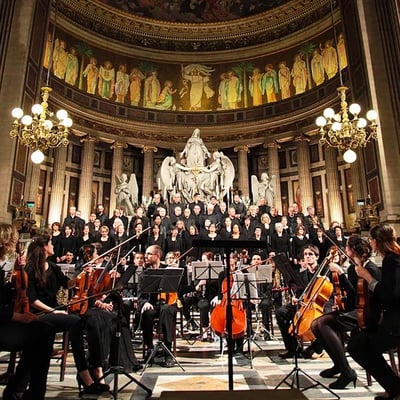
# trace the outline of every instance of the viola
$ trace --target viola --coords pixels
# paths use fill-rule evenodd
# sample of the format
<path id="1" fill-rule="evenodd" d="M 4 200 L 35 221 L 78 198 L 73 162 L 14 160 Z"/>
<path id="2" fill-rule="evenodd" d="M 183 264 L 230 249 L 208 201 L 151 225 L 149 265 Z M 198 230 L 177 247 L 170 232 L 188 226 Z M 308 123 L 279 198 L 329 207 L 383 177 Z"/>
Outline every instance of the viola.
<path id="1" fill-rule="evenodd" d="M 70 302 L 71 303 L 68 308 L 69 312 L 75 313 L 79 313 L 81 315 L 85 314 L 88 308 L 89 301 L 88 298 L 88 293 L 91 283 L 91 272 L 86 271 L 82 271 L 76 278 L 76 291 Z"/>
<path id="2" fill-rule="evenodd" d="M 12 273 L 11 280 L 14 290 L 14 312 L 21 313 L 26 313 L 30 311 L 29 299 L 27 295 L 28 280 L 28 276 L 21 261 L 22 252 L 21 251 L 20 244 L 18 244 L 16 249 L 17 255 Z"/>
<path id="3" fill-rule="evenodd" d="M 211 314 L 210 319 L 210 324 L 215 333 L 219 336 L 226 336 L 227 330 L 227 310 L 228 302 L 227 283 L 227 279 L 225 278 L 222 283 L 222 289 L 223 297 L 221 303 L 216 305 Z M 246 313 L 241 300 L 231 299 L 232 313 L 232 339 L 237 339 L 241 338 L 245 335 L 247 322 L 246 321 Z M 233 280 L 232 276 L 230 280 L 231 284 L 230 287 L 232 287 Z"/>

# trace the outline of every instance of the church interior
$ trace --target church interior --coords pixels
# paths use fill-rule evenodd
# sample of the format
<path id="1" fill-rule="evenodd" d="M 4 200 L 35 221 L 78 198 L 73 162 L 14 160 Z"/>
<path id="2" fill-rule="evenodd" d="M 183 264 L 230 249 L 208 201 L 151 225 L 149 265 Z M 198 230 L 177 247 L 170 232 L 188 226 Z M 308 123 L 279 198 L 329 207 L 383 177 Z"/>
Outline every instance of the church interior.
<path id="1" fill-rule="evenodd" d="M 0 2 L 0 134 L 2 138 L 0 165 L 0 222 L 13 223 L 26 235 L 33 229 L 49 229 L 54 222 L 63 223 L 73 207 L 86 222 L 101 204 L 107 217 L 112 218 L 115 208 L 122 207 L 130 221 L 136 214 L 136 207 L 147 209 L 158 193 L 167 206 L 178 193 L 188 205 L 197 192 L 207 204 L 213 196 L 228 207 L 237 195 L 246 208 L 261 204 L 287 216 L 294 203 L 304 215 L 310 205 L 326 230 L 335 221 L 346 234 L 367 232 L 376 222 L 386 222 L 396 227 L 400 222 L 400 194 L 398 174 L 400 167 L 400 79 L 400 10 L 397 0 L 279 0 L 251 1 L 229 0 L 34 0 L 10 0 Z M 217 340 L 205 343 L 184 335 L 177 327 L 176 358 L 182 363 L 169 370 L 154 364 L 136 378 L 151 389 L 155 397 L 186 391 L 228 390 L 228 356 Z M 262 334 L 254 340 L 255 358 L 234 358 L 234 390 L 272 391 L 293 367 L 293 359 L 283 360 L 277 356 L 283 345 L 276 325 L 275 336 L 266 342 Z M 67 399 L 77 397 L 73 359 L 69 353 L 65 381 L 59 382 L 59 363 L 52 363 L 48 385 L 48 398 Z M 370 398 L 382 389 L 375 381 L 369 386 L 364 370 L 351 361 L 358 374 L 358 388 L 340 391 L 340 398 Z M 301 359 L 299 365 L 317 380 L 319 371 L 331 365 L 324 354 L 309 360 Z M 336 398 L 322 386 L 301 392 L 282 394 L 283 398 Z M 146 397 L 146 391 L 130 382 L 117 398 L 126 399 Z M 68 117 L 56 118 L 57 110 L 66 110 Z M 41 103 L 36 113 L 31 107 Z"/>

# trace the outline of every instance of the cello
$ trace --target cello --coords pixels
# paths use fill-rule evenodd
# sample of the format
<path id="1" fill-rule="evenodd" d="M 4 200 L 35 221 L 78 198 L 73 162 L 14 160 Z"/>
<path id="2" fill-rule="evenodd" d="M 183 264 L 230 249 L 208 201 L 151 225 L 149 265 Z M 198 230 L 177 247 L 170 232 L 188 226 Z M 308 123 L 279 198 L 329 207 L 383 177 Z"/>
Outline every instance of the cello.
<path id="1" fill-rule="evenodd" d="M 217 335 L 221 337 L 226 336 L 227 332 L 227 322 L 228 298 L 228 282 L 226 276 L 222 282 L 221 286 L 222 298 L 221 302 L 215 306 L 210 316 L 210 323 L 211 327 Z M 232 329 L 232 339 L 237 339 L 241 338 L 245 335 L 247 322 L 246 319 L 246 313 L 241 300 L 233 299 L 231 297 L 231 309 L 232 321 L 231 325 Z M 229 287 L 231 288 L 233 283 L 233 278 L 230 274 L 230 283 Z M 231 265 L 231 271 L 234 270 L 235 264 Z"/>
<path id="2" fill-rule="evenodd" d="M 333 285 L 329 280 L 326 275 L 320 275 L 326 265 L 330 261 L 334 254 L 329 254 L 324 260 L 308 284 L 299 300 L 300 307 L 296 312 L 293 318 L 293 323 L 289 329 L 289 334 L 294 335 L 294 334 L 304 341 L 313 341 L 315 338 L 311 330 L 311 324 L 313 320 L 321 316 L 323 312 L 325 304 L 329 299 L 333 292 Z"/>

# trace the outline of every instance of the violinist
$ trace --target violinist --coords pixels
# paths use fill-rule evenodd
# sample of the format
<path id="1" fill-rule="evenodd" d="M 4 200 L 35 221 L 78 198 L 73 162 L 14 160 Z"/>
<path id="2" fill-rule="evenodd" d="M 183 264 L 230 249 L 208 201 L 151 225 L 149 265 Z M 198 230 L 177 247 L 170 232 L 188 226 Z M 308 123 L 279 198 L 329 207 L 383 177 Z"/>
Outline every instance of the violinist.
<path id="1" fill-rule="evenodd" d="M 355 257 L 357 275 L 368 285 L 368 292 L 372 293 L 375 301 L 379 304 L 382 314 L 377 329 L 364 329 L 357 335 L 351 338 L 348 347 L 348 351 L 355 361 L 368 371 L 384 389 L 387 393 L 374 397 L 378 400 L 393 399 L 400 399 L 400 377 L 392 369 L 384 358 L 383 353 L 399 345 L 400 341 L 400 246 L 397 241 L 397 234 L 390 224 L 379 224 L 370 229 L 370 244 L 373 251 L 377 251 L 383 257 L 380 282 L 363 266 L 362 259 Z"/>
<path id="2" fill-rule="evenodd" d="M 339 378 L 328 386 L 332 389 L 343 389 L 351 382 L 355 384 L 357 376 L 355 371 L 351 368 L 345 355 L 343 337 L 346 331 L 352 331 L 352 334 L 357 334 L 357 311 L 356 307 L 357 299 L 357 277 L 354 263 L 349 264 L 347 271 L 333 259 L 329 266 L 335 283 L 334 273 L 338 274 L 338 282 L 334 284 L 339 286 L 339 292 L 345 293 L 345 297 L 341 299 L 336 299 L 337 292 L 335 288 L 335 297 L 337 305 L 337 309 L 329 313 L 326 313 L 312 322 L 311 327 L 313 334 L 327 352 L 333 362 L 333 366 L 320 372 L 320 376 L 324 378 L 331 378 L 339 374 Z M 358 259 L 362 261 L 363 266 L 378 280 L 380 279 L 380 272 L 378 268 L 369 258 L 371 252 L 371 248 L 367 240 L 359 235 L 353 234 L 348 238 L 345 250 L 347 256 L 352 260 Z M 372 302 L 369 302 L 370 306 L 372 310 Z"/>
<path id="3" fill-rule="evenodd" d="M 299 356 L 301 353 L 298 348 L 297 339 L 288 332 L 291 326 L 291 322 L 296 312 L 298 300 L 303 291 L 314 275 L 317 270 L 318 265 L 317 262 L 319 254 L 318 248 L 308 243 L 302 250 L 300 256 L 304 261 L 303 267 L 299 273 L 303 282 L 304 286 L 303 288 L 298 288 L 292 298 L 292 302 L 276 309 L 275 312 L 277 323 L 281 332 L 286 351 L 279 354 L 279 357 L 284 358 L 292 358 L 297 350 Z"/>
<path id="4" fill-rule="evenodd" d="M 69 331 L 70 342 L 77 370 L 78 371 L 77 378 L 79 386 L 83 386 L 83 394 L 99 394 L 110 389 L 108 385 L 97 383 L 94 380 L 88 368 L 88 364 L 85 355 L 83 335 L 84 326 L 84 322 L 79 315 L 69 314 L 64 310 L 56 310 L 57 304 L 56 295 L 60 286 L 69 287 L 69 279 L 62 272 L 58 266 L 47 260 L 47 258 L 53 255 L 53 246 L 49 235 L 35 236 L 28 247 L 26 270 L 29 279 L 28 284 L 28 293 L 31 307 L 34 313 L 43 312 L 45 313 L 39 317 L 41 321 L 46 323 L 54 328 L 56 332 L 60 332 Z M 92 345 L 89 334 L 88 338 L 89 348 Z M 91 355 L 96 354 L 91 351 Z"/>
<path id="5" fill-rule="evenodd" d="M 24 398 L 24 399 L 45 400 L 47 378 L 53 346 L 55 331 L 51 326 L 39 320 L 37 316 L 29 312 L 14 311 L 14 305 L 12 299 L 12 291 L 9 285 L 5 285 L 3 268 L 7 255 L 14 253 L 18 239 L 18 235 L 16 231 L 10 224 L 0 223 L 0 351 L 23 351 L 14 375 L 9 380 L 3 392 L 3 399 L 8 400 Z M 25 390 L 29 383 L 29 391 Z"/>
<path id="6" fill-rule="evenodd" d="M 177 306 L 176 301 L 171 303 L 167 295 L 165 300 L 161 300 L 158 293 L 142 293 L 139 280 L 138 306 L 141 314 L 141 324 L 144 344 L 147 349 L 145 359 L 147 362 L 154 348 L 153 341 L 153 335 L 154 319 L 159 315 L 159 321 L 163 335 L 163 340 L 166 347 L 171 351 L 173 341 L 175 326 L 174 322 L 177 314 Z M 162 252 L 161 248 L 157 245 L 152 245 L 147 248 L 145 255 L 146 268 L 159 269 L 161 264 Z M 164 364 L 163 365 L 168 368 L 174 366 L 174 360 L 170 355 L 166 355 Z"/>

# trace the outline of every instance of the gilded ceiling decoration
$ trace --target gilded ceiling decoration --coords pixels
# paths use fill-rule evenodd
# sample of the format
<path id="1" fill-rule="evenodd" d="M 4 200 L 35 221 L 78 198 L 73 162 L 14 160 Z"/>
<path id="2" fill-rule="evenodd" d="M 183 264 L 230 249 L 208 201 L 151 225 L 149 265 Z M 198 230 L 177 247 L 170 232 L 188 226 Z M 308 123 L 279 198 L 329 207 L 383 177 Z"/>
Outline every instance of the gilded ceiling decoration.
<path id="1" fill-rule="evenodd" d="M 245 48 L 277 40 L 306 28 L 319 21 L 330 13 L 330 0 L 291 0 L 278 7 L 250 17 L 221 22 L 197 24 L 161 21 L 140 17 L 115 9 L 95 0 L 61 0 L 57 2 L 58 12 L 77 25 L 104 37 L 133 46 L 170 51 L 195 52 L 209 52 Z"/>

